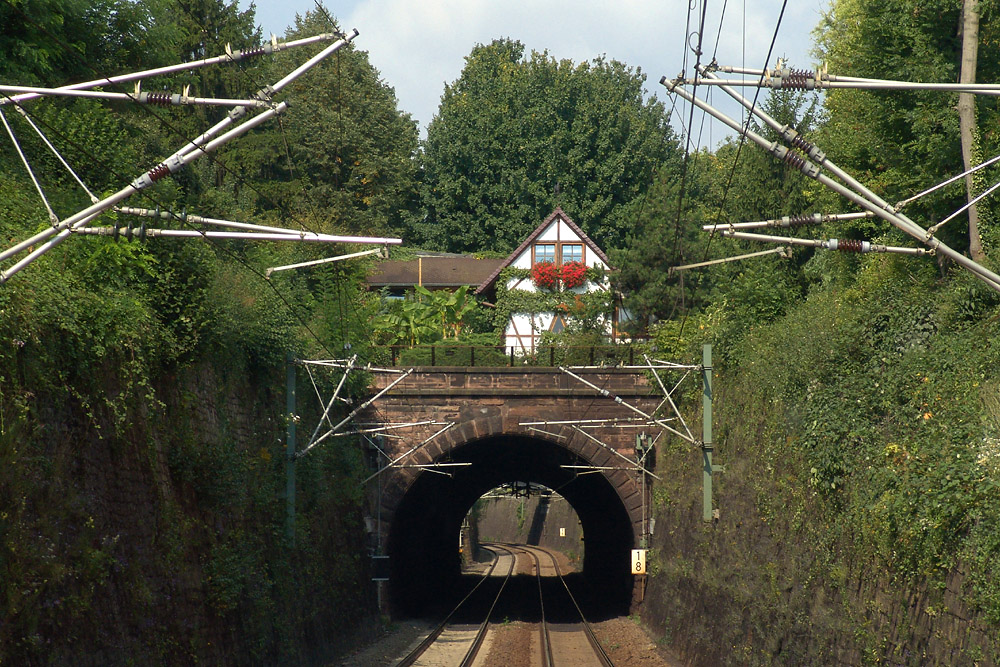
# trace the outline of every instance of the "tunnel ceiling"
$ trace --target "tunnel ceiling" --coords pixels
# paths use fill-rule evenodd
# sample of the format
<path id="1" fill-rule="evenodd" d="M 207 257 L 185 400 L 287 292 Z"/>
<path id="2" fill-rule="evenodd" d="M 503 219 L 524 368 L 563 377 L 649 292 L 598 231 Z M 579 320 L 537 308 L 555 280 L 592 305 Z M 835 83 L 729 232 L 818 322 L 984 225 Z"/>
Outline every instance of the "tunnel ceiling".
<path id="1" fill-rule="evenodd" d="M 604 474 L 564 469 L 563 465 L 588 465 L 587 461 L 560 445 L 538 438 L 504 435 L 471 442 L 451 450 L 439 462 L 472 463 L 467 467 L 445 468 L 451 477 L 426 471 L 420 473 L 396 508 L 390 529 L 389 550 L 392 566 L 390 584 L 391 596 L 397 609 L 415 615 L 423 612 L 427 598 L 439 594 L 442 582 L 457 581 L 460 571 L 458 536 L 463 519 L 478 498 L 498 485 L 514 481 L 533 482 L 546 486 L 562 495 L 572 506 L 579 516 L 584 534 L 584 573 L 590 584 L 608 589 L 611 601 L 618 604 L 631 595 L 629 569 L 629 550 L 635 546 L 632 521 L 615 489 Z"/>

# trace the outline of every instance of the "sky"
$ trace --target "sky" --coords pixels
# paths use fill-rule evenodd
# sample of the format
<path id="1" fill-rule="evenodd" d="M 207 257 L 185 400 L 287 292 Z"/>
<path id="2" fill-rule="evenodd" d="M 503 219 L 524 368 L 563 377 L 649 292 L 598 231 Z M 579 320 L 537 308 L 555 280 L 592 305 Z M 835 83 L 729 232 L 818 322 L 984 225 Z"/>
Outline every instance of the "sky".
<path id="1" fill-rule="evenodd" d="M 702 0 L 691 0 L 691 28 L 687 30 L 688 0 L 369 0 L 324 0 L 324 6 L 346 29 L 358 28 L 355 47 L 366 51 L 385 83 L 394 88 L 401 108 L 419 122 L 422 137 L 438 107 L 445 84 L 456 81 L 473 46 L 501 37 L 516 39 L 526 45 L 526 52 L 547 50 L 552 57 L 582 62 L 602 55 L 640 69 L 646 76 L 645 90 L 672 107 L 669 93 L 659 83 L 660 76 L 674 77 L 685 69 L 691 75 L 694 59 L 692 47 L 696 44 L 696 23 L 703 6 Z M 703 45 L 703 62 L 715 54 L 720 64 L 763 68 L 783 0 L 703 0 L 707 4 Z M 783 55 L 794 68 L 814 67 L 812 34 L 830 0 L 789 0 L 783 16 L 771 60 Z M 297 15 L 316 9 L 315 0 L 256 0 L 256 16 L 266 38 L 271 32 L 281 36 Z M 700 145 L 712 148 L 730 134 L 722 124 L 710 122 L 692 134 L 701 137 Z M 740 108 L 716 90 L 712 99 L 723 111 L 739 119 Z M 678 131 L 689 116 L 686 107 L 677 106 L 671 120 Z M 240 8 L 248 8 L 250 0 L 239 0 Z M 702 127 L 698 113 L 694 127 Z M 746 97 L 752 97 L 752 89 L 746 89 Z"/>

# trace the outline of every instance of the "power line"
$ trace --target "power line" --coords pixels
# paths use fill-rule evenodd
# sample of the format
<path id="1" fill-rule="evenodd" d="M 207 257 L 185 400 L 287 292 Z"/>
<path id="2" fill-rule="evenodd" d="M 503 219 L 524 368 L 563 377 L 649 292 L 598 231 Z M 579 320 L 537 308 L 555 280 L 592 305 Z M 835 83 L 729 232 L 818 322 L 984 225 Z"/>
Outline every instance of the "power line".
<path id="1" fill-rule="evenodd" d="M 678 194 L 677 211 L 675 219 L 674 234 L 673 255 L 677 256 L 681 247 L 681 233 L 680 229 L 690 157 L 690 149 L 693 131 L 693 118 L 695 105 L 691 103 L 685 141 L 684 156 L 681 169 L 680 189 Z M 705 18 L 707 10 L 707 0 L 703 0 L 701 16 L 699 24 L 697 46 L 695 50 L 695 72 L 700 66 Z M 684 294 L 683 283 L 683 274 L 680 279 L 681 287 L 678 294 L 681 300 Z M 673 310 L 676 310 L 678 298 L 675 298 Z M 685 41 L 689 46 L 690 36 Z M 689 3 L 689 12 L 691 7 Z"/>
<path id="2" fill-rule="evenodd" d="M 240 185 L 244 185 L 258 195 L 260 199 L 276 209 L 281 211 L 289 218 L 295 220 L 298 225 L 307 231 L 316 232 L 303 222 L 295 212 L 288 209 L 282 204 L 276 203 L 237 173 L 232 170 L 215 156 L 210 153 L 204 155 L 214 164 L 219 167 L 228 175 L 232 176 Z M 15 10 L 26 20 L 31 23 L 61 47 L 63 51 L 70 54 L 85 67 L 102 79 L 107 80 L 110 85 L 116 83 L 108 77 L 103 77 L 97 69 L 81 55 L 57 36 L 52 34 L 47 28 L 36 21 L 19 7 L 12 4 L 11 0 L 1 0 Z M 146 105 L 140 105 L 141 110 L 152 116 L 171 133 L 185 140 L 187 136 L 161 115 Z M 260 86 L 258 95 L 267 95 L 268 86 Z M 239 70 L 245 77 L 250 77 L 244 68 L 240 66 Z M 185 11 L 191 19 L 195 19 L 190 14 L 185 7 Z M 125 92 L 130 98 L 135 99 L 134 95 Z M 335 29 L 335 34 L 344 35 Z"/>
<path id="3" fill-rule="evenodd" d="M 291 315 L 297 319 L 323 349 L 330 353 L 325 344 L 311 328 L 308 323 L 297 311 L 288 300 L 271 281 L 267 280 L 265 276 L 234 252 L 223 246 L 216 244 L 216 248 L 221 248 L 224 252 L 252 273 L 267 283 L 269 287 L 285 305 Z M 108 169 L 110 173 L 121 179 L 121 175 L 87 149 L 73 141 L 59 130 L 39 119 L 36 119 L 50 131 L 59 136 L 70 145 L 96 163 Z M 96 73 L 96 69 L 91 66 L 89 62 L 79 56 L 63 42 L 49 32 L 8 0 L 3 0 L 7 5 L 16 10 L 27 20 L 50 37 L 66 51 L 72 53 L 87 67 Z M 183 136 L 179 131 L 157 114 L 152 114 L 166 127 L 179 136 Z M 31 115 L 22 106 L 5 94 L 3 94 L 10 102 L 14 103 L 30 122 Z M 141 191 L 139 192 L 159 206 L 159 201 L 148 192 Z M 214 162 L 229 172 L 227 167 L 213 159 Z M 200 150 L 205 151 L 201 146 L 195 146 Z M 268 199 L 262 195 L 262 199 Z M 151 112 L 148 108 L 144 110 Z M 184 224 L 184 220 L 179 220 Z M 206 153 L 211 158 L 210 154 Z"/>
<path id="4" fill-rule="evenodd" d="M 751 112 L 747 116 L 743 131 L 740 135 L 736 153 L 730 171 L 725 189 L 716 214 L 716 220 L 721 219 L 732 184 L 738 162 L 746 139 L 746 135 L 753 118 L 752 109 L 756 107 L 761 87 L 757 86 L 751 107 Z M 776 24 L 765 61 L 765 68 L 771 58 L 788 0 L 784 0 Z M 702 261 L 707 261 L 712 241 L 715 235 L 715 229 L 710 231 Z M 676 339 L 680 341 L 688 317 L 688 313 L 685 309 Z"/>

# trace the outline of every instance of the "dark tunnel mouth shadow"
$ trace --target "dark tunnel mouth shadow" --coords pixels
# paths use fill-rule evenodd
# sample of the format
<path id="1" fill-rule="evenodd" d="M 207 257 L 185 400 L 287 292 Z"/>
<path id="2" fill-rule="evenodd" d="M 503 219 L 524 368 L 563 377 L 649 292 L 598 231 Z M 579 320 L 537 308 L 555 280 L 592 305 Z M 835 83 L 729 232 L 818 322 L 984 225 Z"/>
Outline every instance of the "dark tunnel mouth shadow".
<path id="1" fill-rule="evenodd" d="M 535 482 L 561 494 L 578 514 L 584 535 L 584 571 L 572 577 L 574 592 L 586 600 L 587 611 L 598 618 L 627 615 L 632 597 L 629 551 L 635 546 L 634 521 L 618 491 L 606 473 L 561 468 L 593 464 L 560 443 L 534 436 L 511 434 L 473 440 L 446 452 L 435 462 L 460 462 L 474 465 L 447 469 L 451 477 L 422 470 L 396 506 L 389 533 L 390 579 L 388 583 L 390 609 L 393 615 L 403 617 L 433 616 L 449 610 L 470 586 L 474 578 L 462 575 L 458 536 L 464 519 L 476 500 L 491 489 L 509 482 Z"/>

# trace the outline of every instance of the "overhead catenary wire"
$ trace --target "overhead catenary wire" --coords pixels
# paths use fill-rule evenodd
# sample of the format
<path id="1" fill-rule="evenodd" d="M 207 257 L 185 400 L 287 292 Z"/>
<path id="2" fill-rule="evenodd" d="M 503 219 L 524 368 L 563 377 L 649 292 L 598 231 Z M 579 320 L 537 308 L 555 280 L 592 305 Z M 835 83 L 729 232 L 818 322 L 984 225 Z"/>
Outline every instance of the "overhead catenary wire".
<path id="1" fill-rule="evenodd" d="M 728 66 L 718 66 L 716 70 L 727 73 L 736 73 L 763 77 L 762 85 L 771 89 L 810 90 L 835 89 L 898 90 L 921 90 L 951 92 L 965 92 L 975 94 L 1000 95 L 1000 84 L 986 83 L 965 83 L 919 82 L 832 75 L 823 70 L 797 70 L 782 66 L 771 69 L 751 69 Z M 694 84 L 716 86 L 727 85 L 735 87 L 752 86 L 759 85 L 750 79 L 722 79 L 706 80 L 696 77 L 696 80 L 686 80 L 685 84 Z"/>
<path id="2" fill-rule="evenodd" d="M 256 127 L 287 108 L 287 104 L 283 102 L 271 109 L 267 110 L 205 144 L 197 152 L 191 151 L 182 155 L 176 153 L 163 162 L 142 174 L 117 192 L 64 220 L 57 225 L 41 232 L 5 251 L 0 253 L 0 260 L 6 259 L 15 254 L 38 243 L 43 244 L 32 251 L 25 257 L 7 269 L 0 272 L 0 282 L 5 282 L 36 259 L 64 241 L 73 230 L 82 228 L 97 216 L 140 190 L 147 188 L 168 174 L 173 173 L 207 153 L 212 151 L 236 137 Z"/>
<path id="3" fill-rule="evenodd" d="M 821 167 L 775 141 L 771 142 L 752 131 L 742 128 L 732 119 L 693 96 L 676 82 L 668 82 L 665 76 L 661 81 L 670 91 L 694 102 L 736 131 L 741 132 L 749 139 L 778 159 L 786 162 L 806 175 L 868 210 L 937 251 L 947 256 L 969 270 L 995 290 L 1000 291 L 1000 276 L 954 250 L 904 216 L 898 215 L 892 207 L 861 184 L 827 160 L 822 151 L 802 139 L 794 129 L 778 125 L 771 117 L 757 109 L 751 112 L 769 124 L 774 123 L 782 138 L 793 141 L 810 156 L 819 159 L 822 165 L 860 191 L 855 191 L 823 174 Z M 723 86 L 723 90 L 730 91 L 730 87 Z"/>
<path id="4" fill-rule="evenodd" d="M 710 266 L 725 263 L 739 261 L 746 259 L 774 254 L 783 255 L 787 250 L 783 245 L 773 249 L 727 257 L 684 265 L 674 266 L 669 268 L 669 272 L 681 271 Z"/>
<path id="5" fill-rule="evenodd" d="M 252 274 L 265 281 L 275 295 L 285 306 L 290 314 L 298 320 L 303 330 L 307 332 L 316 342 L 320 347 L 329 353 L 324 342 L 313 330 L 309 322 L 298 312 L 296 307 L 288 299 L 274 284 L 266 280 L 265 276 L 227 246 L 217 244 L 216 248 L 243 266 Z M 92 66 L 88 63 L 74 50 L 70 48 L 61 40 L 49 32 L 45 26 L 40 25 L 22 10 L 7 0 L 1 0 L 9 7 L 18 13 L 42 32 L 47 35 L 69 53 L 81 61 L 90 69 L 96 72 Z M 92 153 L 69 137 L 47 123 L 42 123 L 48 130 L 56 133 L 65 141 L 87 156 L 97 164 L 102 164 L 101 160 L 95 157 Z M 309 43 L 343 37 L 343 33 L 335 32 L 310 37 L 285 43 L 287 47 L 304 45 Z M 59 160 L 65 165 L 84 189 L 90 196 L 92 201 L 96 202 L 97 198 L 93 196 L 60 155 Z M 18 103 L 16 109 L 31 123 L 30 114 Z M 162 118 L 154 113 L 153 116 L 165 125 L 170 126 Z M 228 168 L 210 156 L 215 163 L 228 172 Z M 153 199 L 150 193 L 147 191 L 139 194 L 147 198 Z M 177 68 L 190 68 L 193 63 L 185 63 Z M 6 95 L 0 93 L 0 100 L 11 101 Z M 113 167 L 105 166 L 109 172 L 117 175 Z M 267 52 L 267 48 L 259 48 L 255 49 L 262 53 Z M 152 111 L 147 107 L 139 107 L 150 113 Z M 272 35 L 272 45 L 278 40 Z M 97 83 L 106 81 L 106 78 L 100 78 Z M 233 113 L 239 113 L 241 109 L 234 109 Z M 252 185 L 246 184 L 250 189 L 254 189 Z M 357 36 L 357 29 L 352 33 Z M 227 52 L 231 50 L 227 44 Z M 248 51 L 242 55 L 249 55 Z M 159 71 L 166 71 L 162 67 Z M 266 196 L 260 195 L 266 200 Z M 303 223 L 302 227 L 307 228 Z M 233 53 L 229 53 L 230 58 Z"/>
<path id="6" fill-rule="evenodd" d="M 161 106 L 174 105 L 219 106 L 265 108 L 272 105 L 267 100 L 253 99 L 237 99 L 193 97 L 186 94 L 141 91 L 134 94 L 87 90 L 71 90 L 56 88 L 49 88 L 0 84 L 0 92 L 9 93 L 20 93 L 27 92 L 36 93 L 42 96 L 73 97 L 96 99 L 129 101 L 140 104 L 148 104 Z"/>
<path id="7" fill-rule="evenodd" d="M 717 209 L 716 220 L 720 217 L 724 211 L 732 185 L 736 170 L 745 141 L 744 131 L 748 130 L 753 116 L 752 112 L 757 106 L 757 101 L 761 88 L 757 87 L 753 101 L 749 109 L 751 113 L 746 116 L 745 122 L 741 122 L 736 129 L 740 137 L 721 200 Z M 787 0 L 783 0 L 765 60 L 765 64 L 770 61 L 787 5 Z M 702 260 L 707 262 L 714 236 L 714 232 L 710 232 Z M 685 310 L 677 335 L 677 340 L 680 341 L 687 321 L 687 314 Z M 744 7 L 744 22 L 745 20 L 745 5 Z"/>
<path id="8" fill-rule="evenodd" d="M 776 227 L 787 228 L 805 225 L 870 218 L 876 217 L 869 211 L 838 214 L 824 214 L 818 213 L 795 216 L 783 216 L 779 218 L 757 221 L 703 225 L 702 229 L 706 231 L 719 231 L 725 229 L 750 229 Z"/>
<path id="9" fill-rule="evenodd" d="M 285 110 L 288 103 L 282 102 L 211 140 L 246 112 L 246 107 L 238 107 L 195 140 L 189 142 L 159 165 L 146 172 L 113 195 L 72 216 L 50 230 L 43 231 L 15 247 L 16 251 L 7 250 L 0 254 L 0 260 L 7 259 L 11 255 L 42 241 L 46 242 L 26 257 L 5 271 L 0 271 L 0 282 L 4 282 L 39 256 L 65 240 L 69 229 L 83 227 L 97 215 L 127 198 L 135 192 L 148 187 L 161 178 L 176 171 L 197 158 L 208 153 L 234 138 Z M 356 29 L 330 45 L 283 77 L 269 89 L 276 93 L 295 80 L 323 59 L 346 45 L 359 33 Z"/>
<path id="10" fill-rule="evenodd" d="M 945 224 L 964 212 L 986 197 L 990 195 L 1000 187 L 1000 182 L 998 182 L 971 200 L 964 204 L 958 209 L 928 229 L 927 233 L 932 235 Z"/>
<path id="11" fill-rule="evenodd" d="M 205 133 L 200 137 L 187 145 L 182 151 L 192 150 L 202 142 L 207 141 L 210 137 L 215 135 L 234 121 L 242 117 L 246 112 L 246 108 L 237 107 L 224 119 L 209 131 Z M 341 33 L 335 32 L 285 43 L 284 49 L 293 46 L 300 46 L 320 41 L 324 41 L 337 37 L 343 39 L 346 37 Z M 263 100 L 269 100 L 274 93 L 282 87 L 263 86 L 256 95 L 257 98 Z M 228 58 L 228 62 L 234 62 L 240 58 L 234 58 L 234 54 L 230 46 L 226 44 L 226 56 L 221 56 L 214 59 L 206 59 L 198 62 L 202 64 L 209 64 L 213 62 L 219 62 L 221 58 Z M 273 44 L 277 44 L 277 40 L 272 35 L 272 45 L 266 48 L 262 46 L 252 52 L 259 53 L 273 52 L 275 49 Z M 154 115 L 157 119 L 176 133 L 179 134 L 176 130 L 169 125 L 161 116 Z M 117 81 L 123 81 L 130 78 L 131 75 L 122 75 L 118 77 L 112 77 Z M 210 159 L 228 172 L 227 168 L 212 157 Z M 160 68 L 154 71 L 158 73 L 174 69 L 173 68 Z M 28 118 L 26 111 L 18 104 L 18 108 L 25 117 Z M 352 35 L 346 38 L 348 41 L 357 35 L 357 30 L 354 30 Z M 34 22 L 30 17 L 21 12 L 27 20 Z M 100 79 L 95 82 L 99 84 L 109 79 Z M 42 31 L 48 33 L 44 27 L 39 26 Z M 0 92 L 7 100 L 12 99 Z M 91 195 L 91 201 L 95 202 L 96 198 Z M 248 184 L 251 189 L 256 191 L 256 188 Z M 65 44 L 62 44 L 64 48 L 67 48 Z M 238 176 L 236 180 L 241 180 Z M 307 226 L 302 225 L 304 229 Z M 57 42 L 61 43 L 57 38 Z"/>
<path id="12" fill-rule="evenodd" d="M 673 255 L 678 256 L 680 252 L 681 238 L 680 228 L 684 205 L 686 185 L 689 168 L 695 106 L 690 104 L 688 120 L 686 127 L 685 138 L 684 155 L 681 167 L 681 174 L 674 227 L 675 232 L 674 239 Z M 707 10 L 707 0 L 702 0 L 702 10 L 699 22 L 697 46 L 693 50 L 695 54 L 695 67 L 700 66 L 704 31 L 705 18 Z M 684 295 L 683 276 L 678 294 L 679 299 L 675 299 L 674 305 L 675 309 L 679 300 L 683 306 Z M 690 13 L 694 0 L 689 5 L 688 22 L 686 26 L 690 26 Z M 684 66 L 686 69 L 687 57 L 687 50 L 685 50 Z M 685 42 L 690 48 L 690 36 Z"/>
<path id="13" fill-rule="evenodd" d="M 375 254 L 380 254 L 384 252 L 382 248 L 374 249 L 330 257 L 283 266 L 269 267 L 265 274 L 268 278 L 273 273 L 288 270 L 308 267 L 340 261 Z"/>
<path id="14" fill-rule="evenodd" d="M 220 239 L 298 242 L 313 243 L 352 243 L 385 245 L 390 244 L 397 245 L 401 243 L 401 239 L 374 237 L 362 237 L 320 234 L 309 232 L 301 232 L 291 233 L 219 231 L 180 229 L 149 228 L 144 230 L 146 238 L 187 238 Z M 120 228 L 116 227 L 80 227 L 67 230 L 74 234 L 105 236 L 117 237 L 120 233 Z"/>
<path id="15" fill-rule="evenodd" d="M 241 229 L 295 235 L 302 233 L 300 230 L 241 222 L 195 215 L 184 212 L 177 212 L 166 210 L 122 206 L 116 207 L 116 211 L 123 214 L 158 219 L 176 221 L 182 223 L 199 224 L 237 229 Z"/>
<path id="16" fill-rule="evenodd" d="M 272 34 L 271 44 L 234 52 L 227 42 L 224 55 L 180 65 L 147 70 L 141 73 L 148 76 L 182 70 L 191 64 L 202 66 L 219 62 L 236 62 L 248 55 L 257 55 L 334 39 L 350 41 L 358 33 L 355 29 L 351 35 L 347 35 L 335 29 L 331 32 L 282 43 Z M 95 69 L 74 50 L 40 24 L 9 0 L 1 0 L 70 54 L 96 73 Z M 120 83 L 140 78 L 133 73 L 110 77 L 99 78 L 84 84 L 75 84 L 71 87 L 91 87 L 108 83 Z M 239 118 L 246 113 L 246 108 L 236 107 L 221 124 L 192 143 L 204 140 L 225 128 L 227 124 Z M 266 201 L 271 200 L 252 184 L 241 178 L 213 156 L 208 156 L 211 161 Z M 147 104 L 138 107 L 150 114 L 162 125 L 178 136 L 185 136 L 161 116 L 157 114 Z M 269 99 L 275 92 L 271 86 L 264 85 L 260 87 L 256 96 L 260 99 Z M 301 227 L 308 229 L 307 225 L 298 220 Z M 274 205 L 278 208 L 285 209 L 280 205 Z"/>
<path id="17" fill-rule="evenodd" d="M 35 123 L 27 112 L 20 105 L 16 105 L 16 109 L 22 117 L 32 128 L 47 147 L 68 172 L 74 180 L 85 192 L 93 203 L 99 200 L 82 180 L 76 172 L 68 163 L 61 153 L 57 150 L 47 137 Z"/>
<path id="18" fill-rule="evenodd" d="M 899 247 L 876 244 L 870 242 L 850 239 L 809 239 L 740 232 L 729 230 L 721 230 L 721 234 L 725 237 L 748 240 L 778 243 L 857 253 L 884 253 L 920 256 L 931 254 L 929 250 L 922 248 Z"/>
<path id="19" fill-rule="evenodd" d="M 974 173 L 999 161 L 1000 161 L 1000 154 L 973 167 L 947 179 L 925 190 L 899 202 L 895 206 L 897 212 L 910 203 L 919 199 L 959 180 L 970 174 Z"/>
<path id="20" fill-rule="evenodd" d="M 252 49 L 234 50 L 227 44 L 226 53 L 216 56 L 188 62 L 91 80 L 60 87 L 55 90 L 83 90 L 106 85 L 131 82 L 166 74 L 189 71 L 210 65 L 236 63 L 248 57 L 275 53 L 285 50 L 323 41 L 328 41 L 342 37 L 341 33 L 324 33 L 306 38 L 280 42 L 273 36 L 270 43 Z M 19 103 L 40 97 L 39 93 L 26 93 L 0 99 L 0 106 Z"/>
<path id="21" fill-rule="evenodd" d="M 227 247 L 216 245 L 221 251 L 243 266 L 252 274 L 265 281 L 275 295 L 284 305 L 290 314 L 298 320 L 302 329 L 312 337 L 321 348 L 329 352 L 324 342 L 313 330 L 309 322 L 298 313 L 295 307 L 273 283 L 265 280 L 265 276 L 250 265 L 242 258 Z M 54 131 L 62 138 L 93 160 L 98 165 L 102 161 L 82 147 L 76 144 L 68 137 L 60 133 L 51 126 L 46 124 L 47 129 Z M 16 108 L 31 123 L 30 115 L 19 104 Z M 78 177 L 76 179 L 86 191 L 90 192 Z M 92 201 L 96 202 L 97 198 L 91 194 Z M 66 165 L 67 169 L 76 176 L 70 167 Z M 148 191 L 142 195 L 149 197 Z M 65 164 L 60 155 L 60 161 Z M 97 217 L 97 213 L 90 217 Z M 108 169 L 113 173 L 114 169 Z M 0 97 L 4 96 L 0 92 Z"/>
<path id="22" fill-rule="evenodd" d="M 898 211 L 870 189 L 834 163 L 819 147 L 805 140 L 798 131 L 787 125 L 783 125 L 761 109 L 751 109 L 752 113 L 777 132 L 780 138 L 802 152 L 808 160 L 776 142 L 768 142 L 760 136 L 746 130 L 756 143 L 779 159 L 784 161 L 832 190 L 865 208 L 934 250 L 940 252 L 976 275 L 994 289 L 1000 292 L 1000 276 L 946 245 L 903 213 Z M 724 91 L 744 107 L 748 101 L 731 86 L 721 86 Z M 847 187 L 838 183 L 821 173 L 824 168 L 845 183 Z M 715 74 L 706 67 L 699 71 L 707 78 L 717 78 Z M 709 107 L 708 111 L 721 120 L 725 115 Z M 682 90 L 682 97 L 690 94 Z M 731 118 L 724 122 L 732 123 Z"/>

